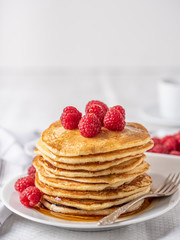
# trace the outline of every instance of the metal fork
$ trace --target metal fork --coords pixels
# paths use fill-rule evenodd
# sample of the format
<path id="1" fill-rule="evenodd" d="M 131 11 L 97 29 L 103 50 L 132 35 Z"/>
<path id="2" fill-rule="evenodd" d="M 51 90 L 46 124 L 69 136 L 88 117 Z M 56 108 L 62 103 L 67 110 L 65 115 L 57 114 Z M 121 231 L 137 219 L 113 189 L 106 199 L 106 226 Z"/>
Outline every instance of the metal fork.
<path id="1" fill-rule="evenodd" d="M 180 173 L 176 173 L 172 174 L 171 172 L 162 184 L 153 192 L 143 195 L 136 199 L 129 202 L 121 207 L 120 207 L 112 213 L 105 217 L 101 219 L 98 223 L 98 225 L 106 225 L 113 224 L 118 218 L 121 214 L 126 212 L 130 207 L 139 201 L 146 198 L 153 197 L 164 197 L 169 196 L 175 193 L 177 190 L 180 183 Z"/>

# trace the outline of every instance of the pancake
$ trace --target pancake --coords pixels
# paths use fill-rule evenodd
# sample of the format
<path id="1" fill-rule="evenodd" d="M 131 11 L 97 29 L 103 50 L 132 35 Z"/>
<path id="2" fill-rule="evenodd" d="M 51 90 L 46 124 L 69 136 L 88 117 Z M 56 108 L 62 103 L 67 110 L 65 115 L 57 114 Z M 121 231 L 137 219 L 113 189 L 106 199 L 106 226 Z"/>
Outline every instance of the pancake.
<path id="1" fill-rule="evenodd" d="M 96 162 L 80 164 L 75 164 L 61 163 L 53 160 L 49 157 L 44 154 L 38 150 L 34 151 L 36 152 L 37 156 L 41 156 L 50 163 L 54 166 L 58 168 L 61 168 L 67 170 L 79 170 L 94 171 L 98 171 L 107 169 L 111 167 L 116 166 L 122 163 L 132 159 L 136 157 L 136 158 L 141 156 L 144 154 L 140 154 L 124 157 L 119 159 L 111 160 L 113 161 L 101 162 Z"/>
<path id="2" fill-rule="evenodd" d="M 47 182 L 43 181 L 41 181 L 38 174 L 36 174 L 36 178 L 35 183 L 38 188 L 45 194 L 51 196 L 63 198 L 78 199 L 88 199 L 103 200 L 107 200 L 121 198 L 143 191 L 148 187 L 151 186 L 152 182 L 151 177 L 146 174 L 141 175 L 137 177 L 132 181 L 130 183 L 126 183 L 120 186 L 115 189 L 111 188 L 107 188 L 102 190 L 94 191 L 90 191 L 86 190 L 84 191 L 80 188 L 79 190 L 75 190 L 69 189 L 71 190 L 60 188 L 63 186 L 62 184 L 58 186 L 56 181 L 52 181 L 51 183 L 47 184 Z M 81 183 L 76 183 L 78 188 L 79 185 L 81 188 Z M 86 185 L 89 186 L 89 184 Z M 91 184 L 94 185 L 96 184 Z"/>
<path id="3" fill-rule="evenodd" d="M 51 203 L 59 205 L 67 206 L 89 211 L 94 210 L 99 210 L 108 208 L 126 203 L 135 199 L 149 192 L 150 188 L 150 186 L 149 186 L 142 190 L 137 193 L 129 195 L 129 196 L 118 199 L 108 200 L 90 200 L 82 199 L 84 200 L 74 199 L 62 198 L 47 196 L 49 195 L 43 195 L 43 199 L 44 199 Z"/>
<path id="4" fill-rule="evenodd" d="M 127 123 L 123 131 L 111 131 L 103 127 L 101 128 L 101 132 L 96 136 L 92 138 L 86 138 L 81 135 L 78 129 L 72 130 L 67 130 L 62 127 L 60 121 L 56 121 L 47 129 L 41 134 L 43 144 L 54 154 L 60 156 L 76 156 L 93 154 L 109 152 L 143 145 L 149 142 L 150 136 L 146 128 L 141 125 L 137 123 Z"/>
<path id="5" fill-rule="evenodd" d="M 134 169 L 127 172 L 125 172 L 121 174 L 111 174 L 106 176 L 94 177 L 82 177 L 70 178 L 56 175 L 45 169 L 45 176 L 51 177 L 52 178 L 56 178 L 56 181 L 58 181 L 57 179 L 71 180 L 73 181 L 85 183 L 96 183 L 94 184 L 101 183 L 106 183 L 110 185 L 117 183 L 119 183 L 118 186 L 123 183 L 128 182 L 132 179 L 136 178 L 137 176 L 142 174 L 148 170 L 149 168 L 149 164 L 146 162 L 144 161 Z M 40 168 L 41 165 L 44 169 L 44 166 L 38 161 L 34 161 L 33 163 L 36 169 Z"/>
<path id="6" fill-rule="evenodd" d="M 106 209 L 90 211 L 78 209 L 70 207 L 52 204 L 47 201 L 43 199 L 42 198 L 41 202 L 45 207 L 51 211 L 67 214 L 79 216 L 104 216 L 109 214 L 113 212 L 119 207 L 122 205 L 116 206 L 118 207 L 113 207 Z M 139 201 L 127 210 L 127 212 L 131 212 L 136 210 L 140 208 L 144 201 L 145 200 L 141 200 Z"/>
<path id="7" fill-rule="evenodd" d="M 78 182 L 76 181 L 63 179 L 50 177 L 45 176 L 45 177 L 39 174 L 38 176 L 40 181 L 42 182 L 46 182 L 47 185 L 53 185 L 55 186 L 60 185 L 61 187 L 61 189 L 75 190 L 90 191 L 100 191 L 109 188 L 115 189 L 120 186 L 126 182 L 127 183 L 132 181 L 135 177 L 130 177 L 124 181 L 122 180 L 118 182 L 113 184 L 101 183 L 88 183 Z"/>
<path id="8" fill-rule="evenodd" d="M 42 166 L 38 163 L 37 165 L 33 165 L 36 167 L 37 175 L 39 175 L 35 178 L 39 178 L 40 181 L 50 186 L 61 187 L 61 189 L 76 190 L 80 190 L 85 191 L 89 190 L 90 191 L 97 191 L 102 190 L 108 188 L 115 188 L 125 183 L 125 182 L 129 182 L 133 180 L 136 177 L 134 176 L 130 176 L 124 180 L 125 179 L 120 180 L 119 182 L 114 184 L 100 183 L 86 183 L 70 180 L 72 179 L 67 179 L 59 178 L 50 173 L 46 172 Z"/>
<path id="9" fill-rule="evenodd" d="M 70 156 L 72 157 L 59 156 L 52 153 L 43 143 L 41 137 L 36 144 L 37 149 L 35 151 L 36 154 L 46 156 L 55 161 L 58 162 L 66 164 L 82 164 L 86 164 L 90 165 L 92 163 L 102 162 L 106 163 L 108 161 L 112 161 L 117 159 L 121 159 L 128 156 L 132 156 L 136 155 L 141 154 L 150 149 L 153 147 L 153 141 L 151 140 L 146 143 L 142 145 L 125 149 L 118 150 L 105 153 L 95 154 L 75 156 L 76 157 Z"/>
<path id="10" fill-rule="evenodd" d="M 141 156 L 122 163 L 116 166 L 111 167 L 107 169 L 99 171 L 94 171 L 76 170 L 65 170 L 57 167 L 53 165 L 48 161 L 44 160 L 43 157 L 39 156 L 40 157 L 35 157 L 34 161 L 39 161 L 42 166 L 43 166 L 45 170 L 49 171 L 52 173 L 61 177 L 61 176 L 70 178 L 79 177 L 88 177 L 104 176 L 112 174 L 118 174 L 126 172 L 131 170 L 135 168 L 142 163 L 142 162 L 145 158 L 145 154 Z"/>
<path id="11" fill-rule="evenodd" d="M 71 180 L 79 182 L 94 183 L 103 183 L 112 184 L 116 183 L 121 182 L 125 183 L 129 179 L 134 178 L 141 174 L 142 174 L 148 170 L 150 166 L 149 165 L 147 162 L 144 161 L 134 169 L 127 172 L 122 173 L 118 174 L 112 174 L 104 176 L 94 177 L 70 177 L 70 178 L 57 175 L 53 173 L 46 169 L 46 173 L 53 177 L 62 179 Z"/>

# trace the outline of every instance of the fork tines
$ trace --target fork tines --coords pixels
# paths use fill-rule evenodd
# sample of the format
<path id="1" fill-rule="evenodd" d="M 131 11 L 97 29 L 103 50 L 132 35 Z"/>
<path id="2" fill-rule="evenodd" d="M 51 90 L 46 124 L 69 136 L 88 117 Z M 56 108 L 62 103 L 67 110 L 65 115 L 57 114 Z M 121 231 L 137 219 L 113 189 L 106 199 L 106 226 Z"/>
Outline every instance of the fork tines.
<path id="1" fill-rule="evenodd" d="M 156 193 L 168 194 L 172 192 L 175 192 L 177 190 L 180 183 L 180 173 L 172 173 L 168 175 L 168 176 L 163 183 L 155 192 Z"/>

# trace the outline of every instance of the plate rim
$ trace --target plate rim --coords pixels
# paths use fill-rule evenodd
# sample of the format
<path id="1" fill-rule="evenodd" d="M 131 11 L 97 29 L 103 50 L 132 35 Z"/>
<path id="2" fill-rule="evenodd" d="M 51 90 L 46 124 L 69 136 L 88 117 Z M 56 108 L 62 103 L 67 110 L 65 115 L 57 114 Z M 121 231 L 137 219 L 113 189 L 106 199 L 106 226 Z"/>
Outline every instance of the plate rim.
<path id="1" fill-rule="evenodd" d="M 140 216 L 139 218 L 132 218 L 125 221 L 120 222 L 122 221 L 116 223 L 112 225 L 102 226 L 98 226 L 96 222 L 79 222 L 63 220 L 64 222 L 51 221 L 42 219 L 25 214 L 17 210 L 8 203 L 5 198 L 4 194 L 10 184 L 11 187 L 14 186 L 15 181 L 20 177 L 22 177 L 26 175 L 24 174 L 20 174 L 11 179 L 2 187 L 1 192 L 1 199 L 3 204 L 10 210 L 14 213 L 20 216 L 29 220 L 43 224 L 54 226 L 66 229 L 76 230 L 83 231 L 93 230 L 97 231 L 108 230 L 122 227 L 124 226 L 133 224 L 138 223 L 152 219 L 164 214 L 170 210 L 175 207 L 180 200 L 180 189 L 178 189 L 178 191 L 174 194 L 177 194 L 177 198 L 169 205 L 168 204 L 166 208 L 151 214 L 151 215 Z M 162 157 L 166 159 L 166 158 L 170 156 L 162 156 L 162 154 L 157 154 L 161 156 L 158 157 Z M 147 154 L 151 157 L 153 158 L 156 156 L 153 154 Z M 172 156 L 170 157 L 177 160 L 179 159 L 175 156 L 176 157 Z M 9 194 L 12 194 L 12 190 L 11 193 Z"/>

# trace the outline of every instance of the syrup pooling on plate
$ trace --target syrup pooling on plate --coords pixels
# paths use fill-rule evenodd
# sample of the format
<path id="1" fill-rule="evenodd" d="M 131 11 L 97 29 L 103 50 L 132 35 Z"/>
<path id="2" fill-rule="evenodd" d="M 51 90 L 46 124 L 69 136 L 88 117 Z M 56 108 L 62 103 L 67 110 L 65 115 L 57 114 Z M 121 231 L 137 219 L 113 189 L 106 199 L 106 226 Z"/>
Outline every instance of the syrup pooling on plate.
<path id="1" fill-rule="evenodd" d="M 104 216 L 85 216 L 71 215 L 59 213 L 51 211 L 43 206 L 44 205 L 40 204 L 39 205 L 34 207 L 35 210 L 39 212 L 48 216 L 69 221 L 89 222 L 96 222 L 100 220 Z M 137 210 L 127 213 L 122 214 L 118 219 L 121 220 L 129 219 L 148 210 L 153 207 L 153 206 L 157 200 L 150 198 L 149 199 L 145 199 L 142 205 Z"/>

